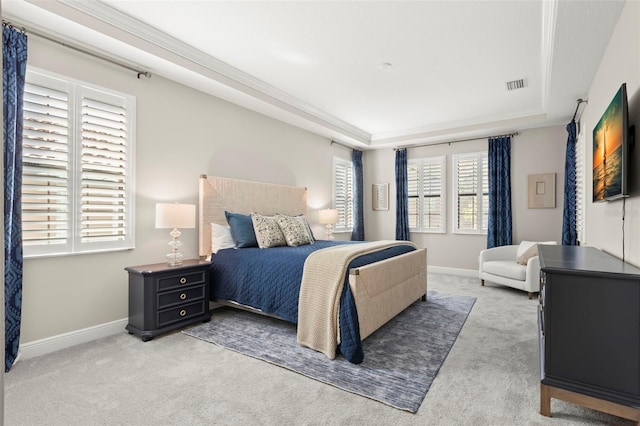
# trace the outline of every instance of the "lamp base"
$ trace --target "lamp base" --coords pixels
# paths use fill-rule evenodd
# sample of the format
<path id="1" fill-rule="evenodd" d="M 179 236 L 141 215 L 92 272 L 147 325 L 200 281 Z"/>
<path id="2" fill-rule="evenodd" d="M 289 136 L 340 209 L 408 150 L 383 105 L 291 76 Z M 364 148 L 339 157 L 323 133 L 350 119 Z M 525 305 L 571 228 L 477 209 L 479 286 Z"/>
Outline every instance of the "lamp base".
<path id="1" fill-rule="evenodd" d="M 167 263 L 167 265 L 173 267 L 182 265 L 184 257 L 182 253 L 173 253 L 173 252 L 166 255 Z"/>
<path id="2" fill-rule="evenodd" d="M 183 260 L 184 256 L 180 251 L 180 247 L 182 246 L 182 242 L 179 241 L 178 238 L 182 233 L 175 228 L 170 232 L 172 239 L 168 244 L 172 247 L 172 251 L 166 255 L 167 265 L 172 267 L 181 265 Z"/>
<path id="3" fill-rule="evenodd" d="M 327 224 L 326 226 L 326 230 L 327 240 L 332 240 L 334 239 L 332 231 L 332 224 Z"/>

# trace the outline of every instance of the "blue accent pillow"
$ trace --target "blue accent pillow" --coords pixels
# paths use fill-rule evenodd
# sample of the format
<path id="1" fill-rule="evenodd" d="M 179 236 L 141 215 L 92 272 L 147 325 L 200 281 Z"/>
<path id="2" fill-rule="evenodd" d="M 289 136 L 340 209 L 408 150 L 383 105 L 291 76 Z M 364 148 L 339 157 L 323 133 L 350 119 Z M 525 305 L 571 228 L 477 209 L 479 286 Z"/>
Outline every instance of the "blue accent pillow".
<path id="1" fill-rule="evenodd" d="M 225 215 L 230 228 L 232 237 L 235 243 L 238 248 L 258 247 L 258 244 L 253 226 L 253 223 L 250 215 L 245 215 L 237 213 L 231 213 L 225 210 Z"/>

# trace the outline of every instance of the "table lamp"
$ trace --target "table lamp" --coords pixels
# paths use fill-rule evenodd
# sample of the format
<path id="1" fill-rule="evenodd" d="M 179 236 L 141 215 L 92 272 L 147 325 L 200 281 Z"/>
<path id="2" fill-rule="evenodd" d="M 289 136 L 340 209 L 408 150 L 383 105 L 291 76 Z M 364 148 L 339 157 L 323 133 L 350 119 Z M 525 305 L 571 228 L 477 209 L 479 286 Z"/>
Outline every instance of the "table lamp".
<path id="1" fill-rule="evenodd" d="M 178 239 L 181 234 L 178 228 L 190 229 L 195 228 L 195 205 L 191 204 L 165 203 L 160 203 L 156 205 L 156 218 L 155 227 L 159 229 L 164 228 L 173 229 L 170 233 L 172 240 L 168 243 L 172 249 L 170 253 L 166 255 L 167 263 L 170 266 L 178 266 L 182 264 L 183 254 L 179 251 L 182 244 Z"/>
<path id="2" fill-rule="evenodd" d="M 328 240 L 333 240 L 332 225 L 338 223 L 338 210 L 334 209 L 323 209 L 318 212 L 319 222 L 321 224 L 326 224 L 326 231 Z"/>

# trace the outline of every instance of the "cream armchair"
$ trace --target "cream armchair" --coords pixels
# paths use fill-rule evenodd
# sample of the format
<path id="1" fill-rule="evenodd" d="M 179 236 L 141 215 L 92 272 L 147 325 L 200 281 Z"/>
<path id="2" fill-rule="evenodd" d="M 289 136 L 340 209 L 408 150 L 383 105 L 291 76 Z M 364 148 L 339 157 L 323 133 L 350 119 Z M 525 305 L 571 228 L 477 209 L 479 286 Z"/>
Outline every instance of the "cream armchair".
<path id="1" fill-rule="evenodd" d="M 537 251 L 538 244 L 551 244 L 556 245 L 556 241 L 537 242 L 527 241 L 523 241 L 518 245 L 513 245 L 503 246 L 487 249 L 481 251 L 478 259 L 479 265 L 479 277 L 481 280 L 481 285 L 484 286 L 485 280 L 499 284 L 504 285 L 528 292 L 529 299 L 533 298 L 533 293 L 539 292 L 540 284 L 540 266 Z"/>

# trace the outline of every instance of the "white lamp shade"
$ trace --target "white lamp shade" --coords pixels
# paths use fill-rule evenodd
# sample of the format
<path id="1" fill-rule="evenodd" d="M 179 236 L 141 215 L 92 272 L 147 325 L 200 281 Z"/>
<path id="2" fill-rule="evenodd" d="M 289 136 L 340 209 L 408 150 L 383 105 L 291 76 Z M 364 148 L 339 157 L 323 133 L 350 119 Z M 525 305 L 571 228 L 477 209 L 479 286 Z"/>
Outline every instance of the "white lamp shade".
<path id="1" fill-rule="evenodd" d="M 323 209 L 318 212 L 319 222 L 321 224 L 336 224 L 338 221 L 338 210 L 334 209 Z"/>
<path id="2" fill-rule="evenodd" d="M 156 204 L 156 217 L 155 228 L 179 228 L 186 229 L 195 228 L 195 205 L 191 204 L 165 203 Z"/>

